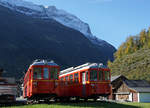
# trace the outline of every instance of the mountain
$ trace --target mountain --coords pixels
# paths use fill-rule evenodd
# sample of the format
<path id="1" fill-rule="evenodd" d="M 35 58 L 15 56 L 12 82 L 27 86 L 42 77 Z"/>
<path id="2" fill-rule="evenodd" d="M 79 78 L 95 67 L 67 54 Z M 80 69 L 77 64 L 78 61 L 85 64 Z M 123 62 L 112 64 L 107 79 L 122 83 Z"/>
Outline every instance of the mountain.
<path id="1" fill-rule="evenodd" d="M 54 7 L 45 8 L 44 6 L 40 6 L 30 3 L 19 0 L 0 0 L 0 22 L 1 20 L 0 27 L 0 51 L 1 49 L 0 57 L 0 67 L 4 68 L 6 71 L 5 75 L 10 76 L 14 76 L 18 78 L 22 76 L 24 71 L 34 59 L 51 59 L 53 60 L 64 68 L 71 66 L 79 65 L 88 62 L 101 62 L 105 64 L 108 59 L 113 60 L 113 53 L 116 49 L 114 47 L 106 42 L 99 39 L 93 36 L 90 31 L 89 26 L 85 23 L 84 23 L 76 17 L 65 12 L 61 10 L 58 10 Z M 62 23 L 63 20 L 71 24 L 70 27 Z M 76 25 L 77 22 L 73 23 L 76 18 L 82 26 L 78 26 L 79 24 Z M 77 30 L 78 27 L 81 27 L 82 29 Z M 57 10 L 57 14 L 55 14 L 55 10 Z M 61 21 L 57 21 L 60 17 Z M 69 17 L 72 16 L 72 19 Z M 88 29 L 88 31 L 85 30 Z M 67 20 L 68 17 L 68 22 Z"/>
<path id="2" fill-rule="evenodd" d="M 150 81 L 150 62 L 150 28 L 147 30 L 142 30 L 139 34 L 135 36 L 131 36 L 127 38 L 127 39 L 118 49 L 115 54 L 115 60 L 111 63 L 112 62 L 108 62 L 108 65 L 112 72 L 112 75 L 118 75 L 122 74 L 131 79 L 144 79 Z"/>
<path id="3" fill-rule="evenodd" d="M 0 0 L 0 4 L 12 10 L 22 13 L 26 15 L 31 16 L 35 18 L 48 19 L 52 19 L 68 27 L 76 30 L 81 32 L 85 36 L 94 44 L 101 50 L 103 50 L 104 54 L 109 53 L 111 53 L 111 54 L 116 51 L 116 49 L 111 45 L 105 41 L 98 38 L 92 34 L 89 25 L 86 23 L 85 23 L 75 16 L 71 14 L 66 12 L 66 11 L 58 9 L 54 6 L 48 6 L 46 9 L 44 6 L 40 5 L 33 4 L 32 2 L 27 2 L 23 0 Z M 113 60 L 113 55 L 110 56 L 112 57 L 109 57 L 110 60 Z"/>

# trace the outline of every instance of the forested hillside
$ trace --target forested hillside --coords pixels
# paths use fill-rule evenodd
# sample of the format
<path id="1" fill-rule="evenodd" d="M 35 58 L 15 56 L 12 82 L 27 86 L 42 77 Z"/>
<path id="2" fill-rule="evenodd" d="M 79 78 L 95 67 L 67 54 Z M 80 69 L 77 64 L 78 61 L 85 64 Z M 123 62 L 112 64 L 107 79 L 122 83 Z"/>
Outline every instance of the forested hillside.
<path id="1" fill-rule="evenodd" d="M 134 36 L 129 36 L 125 42 L 120 46 L 115 54 L 114 53 L 115 59 L 113 63 L 109 61 L 108 60 L 108 65 L 112 72 L 112 75 L 117 75 L 122 74 L 126 76 L 131 79 L 143 79 L 150 80 L 150 28 L 147 30 L 142 30 L 138 35 Z"/>

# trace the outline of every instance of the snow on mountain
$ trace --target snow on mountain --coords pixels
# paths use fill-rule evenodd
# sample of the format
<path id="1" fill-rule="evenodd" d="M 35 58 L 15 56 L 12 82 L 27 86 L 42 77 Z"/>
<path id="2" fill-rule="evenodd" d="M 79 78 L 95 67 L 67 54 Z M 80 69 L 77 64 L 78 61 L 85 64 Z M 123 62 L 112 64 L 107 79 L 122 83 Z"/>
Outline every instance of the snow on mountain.
<path id="1" fill-rule="evenodd" d="M 24 7 L 29 8 L 33 10 L 40 11 L 42 12 L 43 10 L 42 11 L 43 6 L 36 5 L 31 2 L 27 2 L 22 0 L 0 0 L 0 3 L 10 8 L 17 7 L 15 6 L 20 7 Z"/>
<path id="2" fill-rule="evenodd" d="M 69 26 L 67 27 L 73 28 L 77 30 L 86 35 L 86 36 L 91 35 L 91 32 L 89 27 L 88 24 L 87 24 L 83 22 L 78 18 L 77 17 L 66 12 L 65 11 L 56 9 L 56 7 L 54 6 L 49 6 L 47 9 L 47 14 L 50 18 L 51 17 L 57 21 L 63 24 L 64 25 Z"/>
<path id="3" fill-rule="evenodd" d="M 24 14 L 29 15 L 34 17 L 38 17 L 46 19 L 53 19 L 62 24 L 66 26 L 74 29 L 79 31 L 85 35 L 92 43 L 99 45 L 107 44 L 108 43 L 102 40 L 97 38 L 98 37 L 93 36 L 90 30 L 89 24 L 85 23 L 75 16 L 71 14 L 66 12 L 66 11 L 58 9 L 54 6 L 51 6 L 47 7 L 47 8 L 41 5 L 37 5 L 32 3 L 33 2 L 29 2 L 22 0 L 0 0 L 0 5 L 2 5 L 13 10 L 20 12 Z"/>

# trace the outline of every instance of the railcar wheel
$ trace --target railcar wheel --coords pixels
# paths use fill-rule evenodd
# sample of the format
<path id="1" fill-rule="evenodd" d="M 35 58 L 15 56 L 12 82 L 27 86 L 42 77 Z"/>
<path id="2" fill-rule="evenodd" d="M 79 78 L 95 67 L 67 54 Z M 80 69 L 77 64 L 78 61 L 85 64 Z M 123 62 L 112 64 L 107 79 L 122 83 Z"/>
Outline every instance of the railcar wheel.
<path id="1" fill-rule="evenodd" d="M 58 100 L 60 100 L 60 102 L 67 102 L 68 99 L 66 97 L 62 97 Z"/>
<path id="2" fill-rule="evenodd" d="M 63 99 L 63 102 L 70 102 L 70 97 L 67 97 Z"/>
<path id="3" fill-rule="evenodd" d="M 48 104 L 50 103 L 50 100 L 49 99 L 45 99 L 44 102 Z"/>
<path id="4" fill-rule="evenodd" d="M 88 100 L 88 98 L 84 98 L 84 102 L 87 102 Z"/>
<path id="5" fill-rule="evenodd" d="M 76 97 L 75 101 L 77 102 L 81 99 L 79 97 Z"/>
<path id="6" fill-rule="evenodd" d="M 54 98 L 54 101 L 57 102 L 58 102 L 58 98 Z"/>
<path id="7" fill-rule="evenodd" d="M 96 102 L 97 100 L 97 98 L 93 98 L 93 101 Z"/>
<path id="8" fill-rule="evenodd" d="M 60 98 L 60 101 L 63 102 L 69 102 L 70 101 L 70 97 L 63 97 L 65 98 Z"/>
<path id="9" fill-rule="evenodd" d="M 29 99 L 28 98 L 26 103 L 29 104 L 33 104 L 33 100 Z"/>

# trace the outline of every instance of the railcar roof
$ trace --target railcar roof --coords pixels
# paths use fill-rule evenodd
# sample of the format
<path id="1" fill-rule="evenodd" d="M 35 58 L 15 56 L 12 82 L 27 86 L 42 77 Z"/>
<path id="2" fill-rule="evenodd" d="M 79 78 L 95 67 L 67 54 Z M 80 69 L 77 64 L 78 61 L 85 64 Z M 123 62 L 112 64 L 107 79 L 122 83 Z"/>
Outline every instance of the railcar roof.
<path id="1" fill-rule="evenodd" d="M 108 69 L 108 67 L 107 67 L 101 63 L 85 63 L 85 64 L 75 67 L 71 67 L 64 70 L 60 71 L 60 75 L 67 73 L 69 73 L 79 70 L 86 69 L 99 68 Z"/>
<path id="2" fill-rule="evenodd" d="M 35 65 L 33 66 L 42 65 L 46 65 L 55 66 L 59 66 L 53 61 L 41 60 L 35 60 L 31 65 L 31 66 Z"/>

